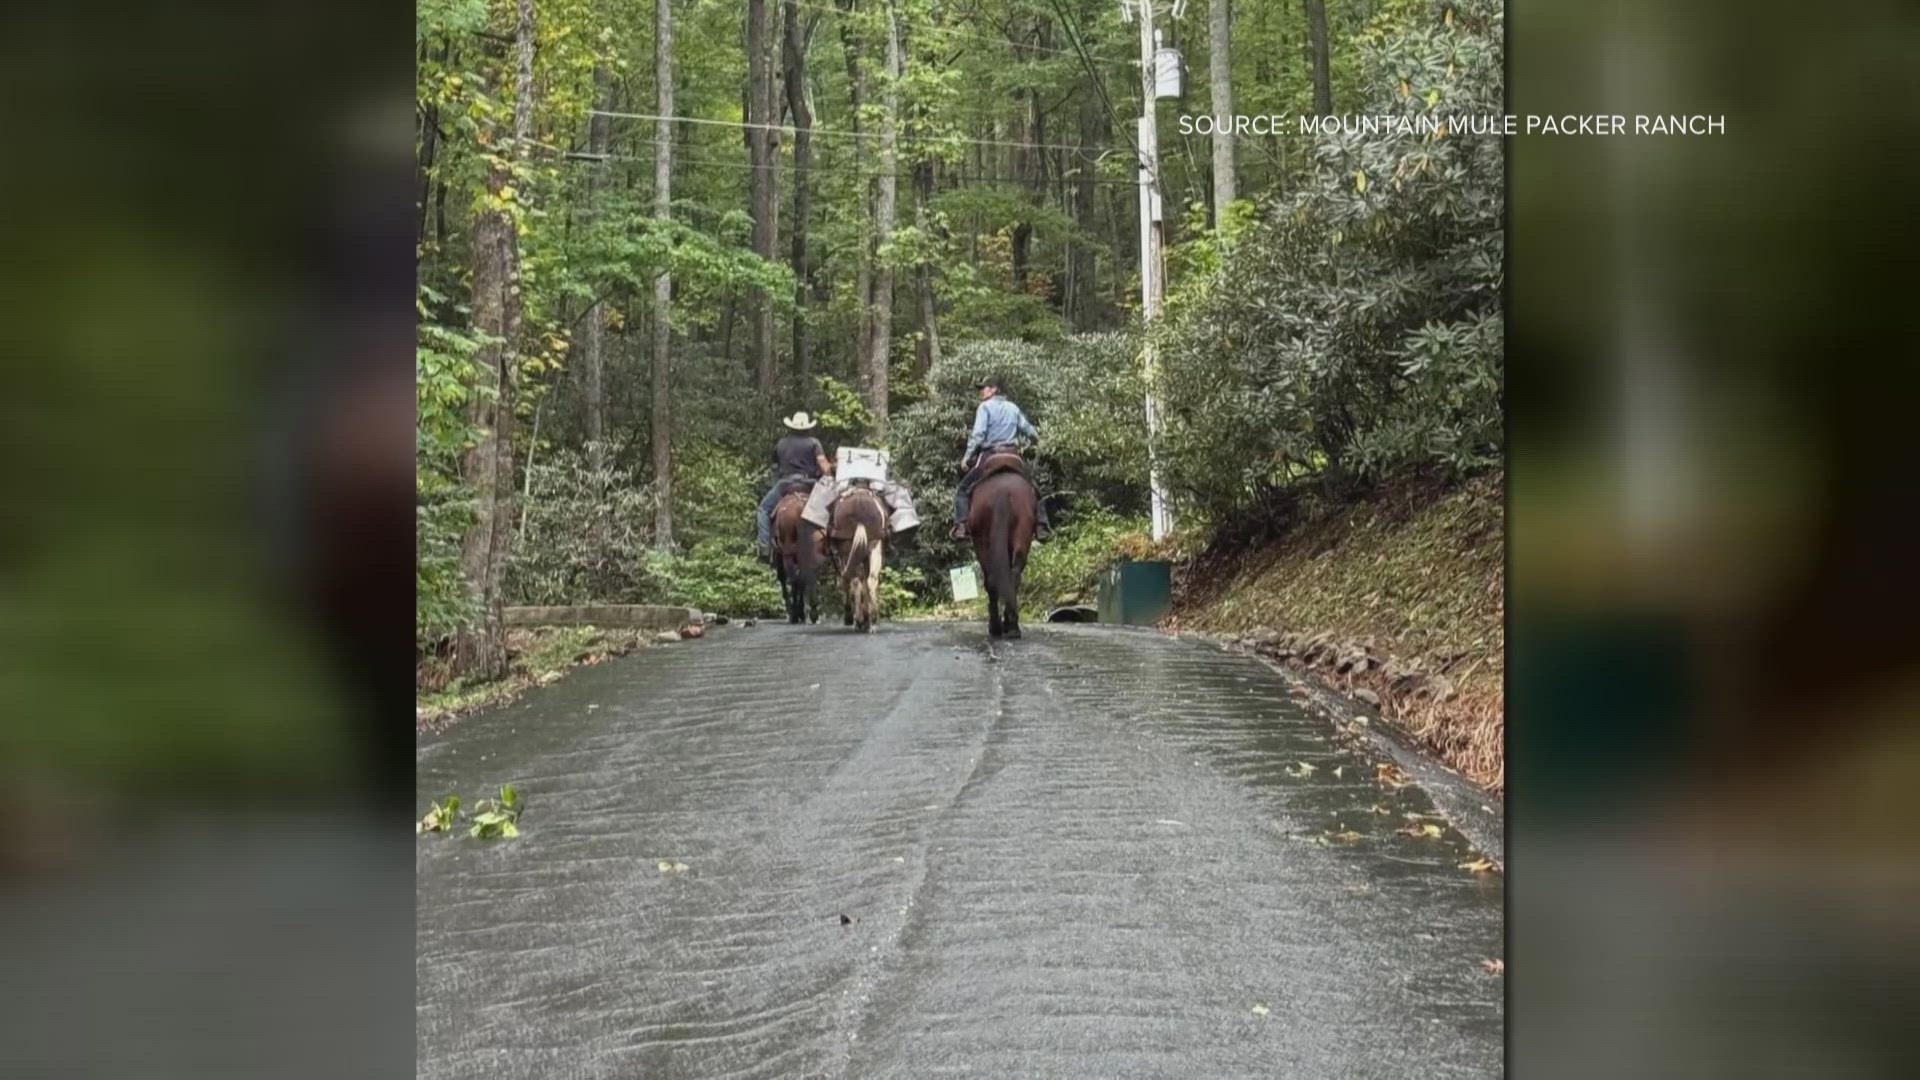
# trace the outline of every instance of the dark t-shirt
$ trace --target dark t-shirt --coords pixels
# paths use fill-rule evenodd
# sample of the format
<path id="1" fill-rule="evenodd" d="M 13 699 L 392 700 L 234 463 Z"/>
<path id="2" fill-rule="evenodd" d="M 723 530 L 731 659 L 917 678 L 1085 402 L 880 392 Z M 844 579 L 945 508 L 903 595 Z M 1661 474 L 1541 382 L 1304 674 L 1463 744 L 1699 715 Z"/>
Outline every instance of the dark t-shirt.
<path id="1" fill-rule="evenodd" d="M 817 459 L 825 456 L 823 448 L 816 438 L 798 434 L 786 434 L 778 440 L 774 449 L 777 477 L 800 476 L 818 479 L 822 474 Z"/>

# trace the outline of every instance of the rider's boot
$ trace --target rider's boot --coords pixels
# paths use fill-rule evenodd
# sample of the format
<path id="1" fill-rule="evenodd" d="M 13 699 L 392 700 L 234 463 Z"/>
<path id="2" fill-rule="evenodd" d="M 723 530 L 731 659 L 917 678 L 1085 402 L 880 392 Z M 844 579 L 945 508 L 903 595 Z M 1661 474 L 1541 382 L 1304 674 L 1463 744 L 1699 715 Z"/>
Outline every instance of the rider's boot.
<path id="1" fill-rule="evenodd" d="M 950 534 L 951 538 L 964 540 L 969 537 L 967 525 L 964 521 L 954 523 Z"/>

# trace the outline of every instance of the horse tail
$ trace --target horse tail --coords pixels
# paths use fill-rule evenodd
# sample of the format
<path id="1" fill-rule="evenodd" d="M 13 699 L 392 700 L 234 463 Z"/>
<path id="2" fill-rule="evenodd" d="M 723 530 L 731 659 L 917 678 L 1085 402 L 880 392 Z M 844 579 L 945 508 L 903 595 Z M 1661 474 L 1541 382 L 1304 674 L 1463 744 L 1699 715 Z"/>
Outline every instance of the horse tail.
<path id="1" fill-rule="evenodd" d="M 986 572 L 989 586 L 998 597 L 1011 597 L 1014 585 L 1012 577 L 1013 559 L 1011 538 L 1012 518 L 1011 494 L 1003 486 L 993 493 L 991 502 L 992 516 L 989 532 Z"/>
<path id="2" fill-rule="evenodd" d="M 816 527 L 803 519 L 797 524 L 795 542 L 798 549 L 794 554 L 794 562 L 795 578 L 803 588 L 810 588 L 818 572 L 815 546 L 815 535 Z"/>
<path id="3" fill-rule="evenodd" d="M 843 575 L 865 578 L 866 574 L 866 567 L 869 561 L 870 541 L 865 522 L 856 524 L 843 571 Z"/>

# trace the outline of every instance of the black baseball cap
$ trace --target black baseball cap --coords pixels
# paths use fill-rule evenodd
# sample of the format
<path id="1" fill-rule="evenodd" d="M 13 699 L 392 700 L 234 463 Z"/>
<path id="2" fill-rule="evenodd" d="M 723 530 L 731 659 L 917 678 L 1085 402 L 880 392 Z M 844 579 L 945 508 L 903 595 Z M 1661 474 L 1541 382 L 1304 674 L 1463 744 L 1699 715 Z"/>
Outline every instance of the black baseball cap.
<path id="1" fill-rule="evenodd" d="M 998 375 L 982 377 L 975 385 L 976 389 L 991 387 L 998 389 L 1004 389 L 1004 382 Z"/>

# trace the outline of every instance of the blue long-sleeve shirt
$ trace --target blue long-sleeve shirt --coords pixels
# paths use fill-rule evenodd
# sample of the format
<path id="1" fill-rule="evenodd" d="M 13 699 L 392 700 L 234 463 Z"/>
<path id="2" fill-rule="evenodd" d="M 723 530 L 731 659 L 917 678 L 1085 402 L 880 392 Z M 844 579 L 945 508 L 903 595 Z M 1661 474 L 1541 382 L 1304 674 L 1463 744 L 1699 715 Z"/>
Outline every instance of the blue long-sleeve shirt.
<path id="1" fill-rule="evenodd" d="M 1017 405 L 998 394 L 980 403 L 977 409 L 975 421 L 964 456 L 970 458 L 981 448 L 1014 442 L 1017 436 L 1024 435 L 1030 439 L 1038 439 L 1037 431 Z"/>

